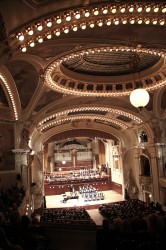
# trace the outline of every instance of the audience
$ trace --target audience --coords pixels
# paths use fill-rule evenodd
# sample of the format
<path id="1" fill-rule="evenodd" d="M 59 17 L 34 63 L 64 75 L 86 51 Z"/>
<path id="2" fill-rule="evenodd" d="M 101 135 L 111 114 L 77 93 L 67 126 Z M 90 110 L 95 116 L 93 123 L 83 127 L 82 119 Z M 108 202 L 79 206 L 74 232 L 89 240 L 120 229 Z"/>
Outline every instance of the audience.
<path id="1" fill-rule="evenodd" d="M 148 204 L 137 199 L 129 199 L 127 200 L 118 202 L 103 204 L 99 207 L 99 211 L 103 218 L 103 222 L 101 227 L 97 227 L 96 236 L 96 242 L 97 250 L 108 250 L 106 249 L 117 250 L 127 249 L 130 250 L 142 250 L 146 249 L 157 250 L 164 250 L 166 245 L 166 214 L 159 203 L 152 202 Z M 28 215 L 21 215 L 19 209 L 25 194 L 24 189 L 13 185 L 9 190 L 0 192 L 0 249 L 5 250 L 10 250 L 14 249 L 19 250 L 46 250 L 48 245 L 48 240 L 45 236 L 45 225 L 50 224 L 57 224 L 72 225 L 79 224 L 92 225 L 96 226 L 85 208 L 61 208 L 47 209 L 42 207 L 33 213 L 30 218 Z M 91 189 L 87 191 L 91 194 L 96 191 Z M 84 193 L 82 189 L 80 193 Z"/>

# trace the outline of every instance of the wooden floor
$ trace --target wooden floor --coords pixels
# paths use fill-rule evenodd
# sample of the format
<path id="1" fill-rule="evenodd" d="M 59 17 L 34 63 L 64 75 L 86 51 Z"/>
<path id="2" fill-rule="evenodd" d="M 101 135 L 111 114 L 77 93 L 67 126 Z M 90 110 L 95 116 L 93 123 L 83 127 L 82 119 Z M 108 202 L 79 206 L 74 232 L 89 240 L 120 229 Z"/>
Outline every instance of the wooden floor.
<path id="1" fill-rule="evenodd" d="M 104 195 L 104 200 L 94 201 L 89 201 L 85 202 L 81 196 L 80 194 L 78 199 L 71 199 L 69 200 L 65 203 L 62 202 L 62 195 L 54 195 L 46 196 L 46 208 L 61 208 L 84 207 L 87 211 L 96 224 L 97 225 L 101 225 L 102 223 L 103 217 L 99 214 L 98 207 L 102 204 L 114 202 L 122 201 L 124 200 L 123 196 L 112 190 L 107 190 L 109 191 L 103 191 Z M 66 195 L 69 195 L 69 193 L 66 193 Z"/>

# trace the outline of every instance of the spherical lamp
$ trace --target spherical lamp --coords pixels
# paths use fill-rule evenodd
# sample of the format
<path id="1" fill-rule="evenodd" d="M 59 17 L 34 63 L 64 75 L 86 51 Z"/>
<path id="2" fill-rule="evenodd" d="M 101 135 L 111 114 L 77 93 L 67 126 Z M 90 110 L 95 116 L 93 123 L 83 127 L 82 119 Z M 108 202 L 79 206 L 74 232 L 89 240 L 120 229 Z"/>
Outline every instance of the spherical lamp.
<path id="1" fill-rule="evenodd" d="M 140 109 L 144 107 L 148 104 L 149 100 L 150 99 L 149 94 L 145 89 L 141 88 L 136 88 L 138 89 L 133 90 L 130 95 L 130 101 L 133 106 Z"/>

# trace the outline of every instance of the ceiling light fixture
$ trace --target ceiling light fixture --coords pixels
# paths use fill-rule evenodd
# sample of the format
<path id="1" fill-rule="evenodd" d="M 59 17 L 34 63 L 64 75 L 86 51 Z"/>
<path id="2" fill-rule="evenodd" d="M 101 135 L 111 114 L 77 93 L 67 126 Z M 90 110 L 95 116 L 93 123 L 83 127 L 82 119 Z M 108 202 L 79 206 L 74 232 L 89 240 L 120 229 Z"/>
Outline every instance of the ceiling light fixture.
<path id="1" fill-rule="evenodd" d="M 61 24 L 62 20 L 60 15 L 56 16 L 55 20 L 56 18 L 56 23 L 59 24 Z"/>
<path id="2" fill-rule="evenodd" d="M 108 25 L 108 26 L 112 24 L 110 23 L 112 23 L 110 18 L 108 19 L 106 19 L 105 23 L 106 21 L 106 25 Z"/>
<path id="3" fill-rule="evenodd" d="M 95 24 L 94 21 L 90 21 L 89 24 L 90 28 L 94 28 Z"/>
<path id="4" fill-rule="evenodd" d="M 31 47 L 34 47 L 35 45 L 34 39 L 33 41 L 32 39 L 29 43 L 30 48 Z"/>
<path id="5" fill-rule="evenodd" d="M 52 37 L 52 36 L 51 32 L 50 32 L 46 34 L 47 39 L 51 39 Z"/>
<path id="6" fill-rule="evenodd" d="M 36 26 L 38 30 L 38 31 L 42 31 L 43 29 L 43 27 L 41 23 L 37 23 Z"/>
<path id="7" fill-rule="evenodd" d="M 99 20 L 97 23 L 99 27 L 102 27 L 103 25 L 103 20 Z"/>
<path id="8" fill-rule="evenodd" d="M 135 22 L 135 17 L 134 19 L 133 17 L 129 19 L 130 24 L 134 24 Z"/>
<path id="9" fill-rule="evenodd" d="M 60 29 L 56 29 L 54 33 L 55 33 L 56 36 L 60 36 Z"/>
<path id="10" fill-rule="evenodd" d="M 43 42 L 43 37 L 41 36 L 40 35 L 37 39 L 38 42 L 41 43 Z"/>
<path id="11" fill-rule="evenodd" d="M 156 14 L 159 10 L 159 5 L 154 5 L 153 10 Z"/>
<path id="12" fill-rule="evenodd" d="M 150 98 L 149 95 L 150 94 L 146 91 L 147 90 L 142 88 L 142 84 L 140 74 L 140 56 L 136 53 L 135 53 L 130 56 L 130 61 L 131 59 L 129 66 L 131 68 L 133 76 L 133 80 L 135 87 L 135 88 L 130 94 L 130 101 L 132 105 L 140 110 L 148 104 Z M 139 80 L 136 84 L 135 75 L 137 72 L 139 75 Z"/>
<path id="13" fill-rule="evenodd" d="M 28 36 L 29 34 L 30 36 L 34 34 L 34 32 L 32 28 L 33 27 L 28 27 L 27 32 L 28 32 Z"/>
<path id="14" fill-rule="evenodd" d="M 70 13 L 66 13 L 65 18 L 65 20 L 69 22 L 70 20 L 71 22 L 71 14 Z"/>
<path id="15" fill-rule="evenodd" d="M 119 23 L 119 18 L 114 18 L 114 20 L 113 21 L 115 25 L 118 25 Z"/>
<path id="16" fill-rule="evenodd" d="M 152 21 L 153 26 L 154 25 L 157 25 L 158 21 L 155 17 Z"/>
<path id="17" fill-rule="evenodd" d="M 139 4 L 138 6 L 137 4 L 136 10 L 137 8 L 137 12 L 140 12 L 138 13 L 142 12 L 143 8 L 141 4 Z"/>
<path id="18" fill-rule="evenodd" d="M 103 6 L 102 9 L 103 14 L 107 14 L 108 12 L 108 6 Z"/>
<path id="19" fill-rule="evenodd" d="M 69 28 L 68 27 L 64 27 L 63 31 L 65 32 L 63 33 L 67 33 L 65 34 L 69 33 Z"/>
<path id="20" fill-rule="evenodd" d="M 99 15 L 99 10 L 96 6 L 93 10 L 93 14 L 96 16 Z"/>
<path id="21" fill-rule="evenodd" d="M 80 19 L 81 16 L 80 11 L 77 10 L 74 14 L 74 15 L 77 20 Z"/>
<path id="22" fill-rule="evenodd" d="M 18 32 L 17 37 L 19 40 L 19 41 L 23 41 L 24 40 L 24 36 L 23 33 L 19 33 Z"/>
<path id="23" fill-rule="evenodd" d="M 89 17 L 90 16 L 90 12 L 87 8 L 84 13 L 85 18 L 86 17 Z"/>
<path id="24" fill-rule="evenodd" d="M 126 7 L 127 6 L 124 5 L 120 6 L 120 11 L 121 13 L 125 13 L 126 9 Z"/>
<path id="25" fill-rule="evenodd" d="M 77 31 L 78 29 L 77 25 L 73 25 L 72 29 L 73 31 Z"/>
<path id="26" fill-rule="evenodd" d="M 128 10 L 130 13 L 134 11 L 134 5 L 129 5 L 128 8 Z"/>
<path id="27" fill-rule="evenodd" d="M 46 18 L 46 23 L 47 27 L 51 27 L 52 25 L 52 21 L 49 17 L 47 20 Z"/>
<path id="28" fill-rule="evenodd" d="M 83 23 L 79 26 L 81 26 L 81 29 L 85 30 L 86 28 L 86 23 Z"/>
<path id="29" fill-rule="evenodd" d="M 150 24 L 150 19 L 149 18 L 145 18 L 144 22 L 145 22 L 146 25 Z"/>
<path id="30" fill-rule="evenodd" d="M 143 21 L 142 17 L 141 17 L 137 19 L 137 23 L 140 24 L 144 23 L 143 22 Z"/>
<path id="31" fill-rule="evenodd" d="M 121 24 L 127 24 L 128 21 L 127 18 L 122 18 L 121 22 L 123 23 Z"/>
<path id="32" fill-rule="evenodd" d="M 147 13 L 151 11 L 151 4 L 150 6 L 149 4 L 145 6 L 145 10 Z"/>
<path id="33" fill-rule="evenodd" d="M 166 5 L 165 5 L 163 6 L 162 7 L 162 13 L 166 13 Z"/>
<path id="34" fill-rule="evenodd" d="M 165 23 L 165 19 L 160 19 L 159 21 L 160 25 L 164 25 Z"/>
<path id="35" fill-rule="evenodd" d="M 26 52 L 27 50 L 26 46 L 24 44 L 22 47 L 21 45 L 21 50 L 22 52 Z"/>
<path id="36" fill-rule="evenodd" d="M 115 6 L 111 6 L 110 10 L 112 14 L 115 14 L 117 11 L 117 7 L 114 5 Z"/>

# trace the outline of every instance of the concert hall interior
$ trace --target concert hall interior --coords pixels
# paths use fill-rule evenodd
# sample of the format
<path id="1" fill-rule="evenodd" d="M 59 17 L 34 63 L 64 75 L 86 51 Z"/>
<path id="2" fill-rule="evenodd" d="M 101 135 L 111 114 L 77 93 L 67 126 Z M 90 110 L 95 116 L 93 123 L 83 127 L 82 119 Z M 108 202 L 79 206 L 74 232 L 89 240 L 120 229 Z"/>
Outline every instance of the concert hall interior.
<path id="1" fill-rule="evenodd" d="M 0 7 L 0 238 L 9 239 L 0 248 L 7 250 L 12 243 L 16 250 L 18 245 L 23 250 L 86 250 L 105 250 L 109 249 L 98 240 L 99 233 L 106 228 L 112 231 L 119 225 L 115 224 L 128 222 L 131 231 L 133 219 L 146 219 L 146 231 L 149 235 L 151 223 L 148 223 L 152 216 L 159 216 L 162 220 L 160 229 L 155 230 L 161 233 L 148 239 L 155 246 L 165 244 L 166 218 L 166 44 L 166 3 L 161 1 L 93 0 L 0 0 Z M 30 228 L 37 224 L 42 229 L 41 240 L 28 240 L 20 229 L 24 220 L 29 220 Z M 121 235 L 119 240 L 116 234 L 116 241 L 110 240 L 108 244 L 112 250 L 125 249 L 120 244 L 124 236 L 121 225 Z M 12 212 L 19 212 L 19 230 L 8 230 L 12 223 Z M 126 248 L 134 250 L 142 249 L 137 237 L 129 241 L 136 244 Z M 22 243 L 18 240 L 22 237 Z"/>

